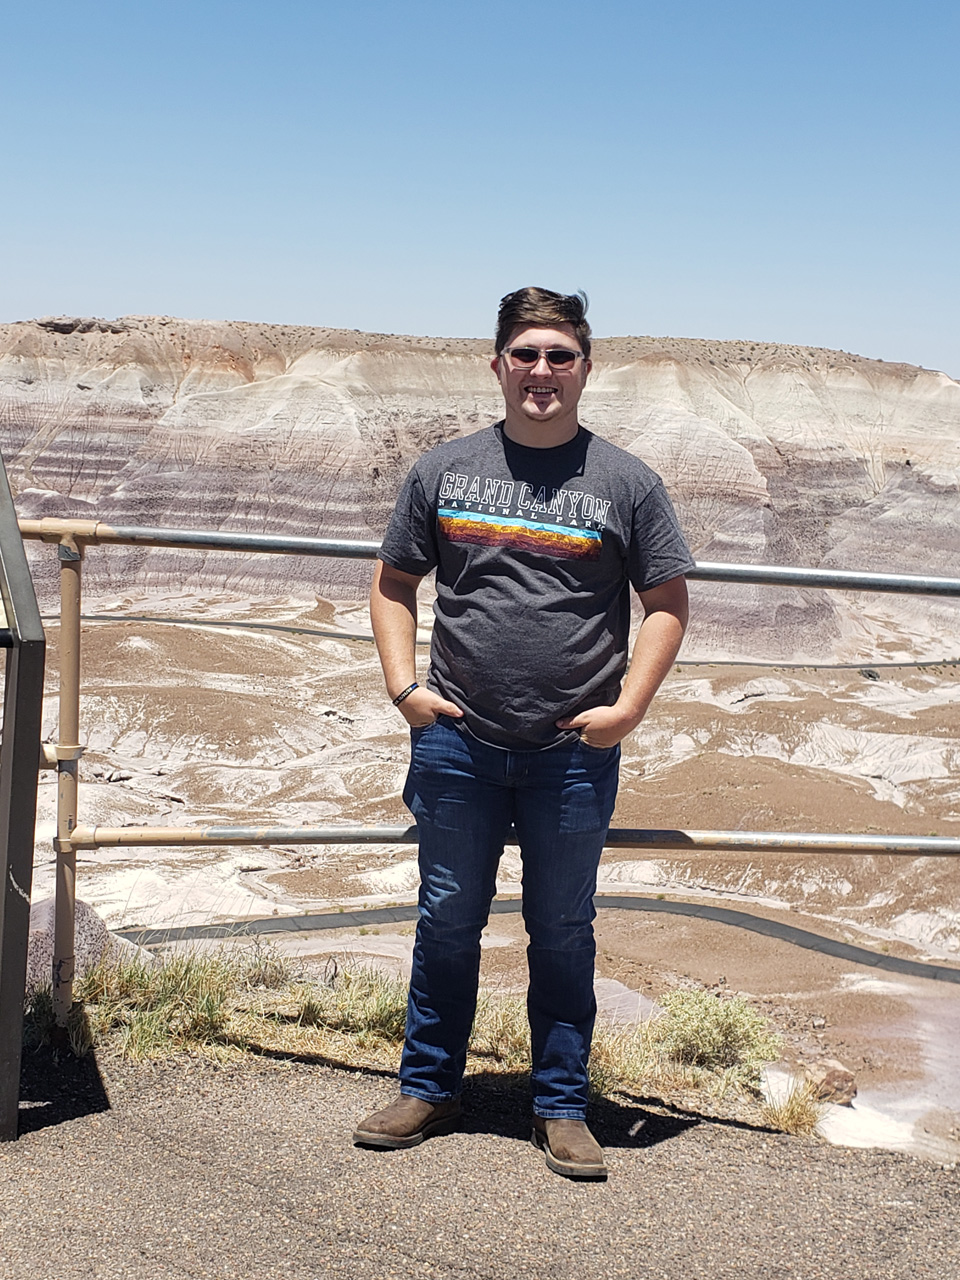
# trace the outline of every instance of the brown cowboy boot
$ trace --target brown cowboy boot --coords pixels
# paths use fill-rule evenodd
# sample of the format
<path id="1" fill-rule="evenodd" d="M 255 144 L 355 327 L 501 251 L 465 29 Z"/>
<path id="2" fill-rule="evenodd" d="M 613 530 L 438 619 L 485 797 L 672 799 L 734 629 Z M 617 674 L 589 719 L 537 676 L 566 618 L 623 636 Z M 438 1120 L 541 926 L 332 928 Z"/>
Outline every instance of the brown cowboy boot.
<path id="1" fill-rule="evenodd" d="M 584 1121 L 562 1118 L 550 1119 L 534 1116 L 532 1138 L 533 1144 L 544 1151 L 547 1168 L 562 1176 L 573 1179 L 606 1179 L 607 1170 L 602 1150 Z"/>
<path id="2" fill-rule="evenodd" d="M 353 1133 L 353 1144 L 387 1149 L 404 1149 L 412 1147 L 437 1134 L 449 1132 L 456 1127 L 461 1115 L 461 1103 L 459 1098 L 432 1104 L 412 1096 L 403 1094 L 387 1107 L 367 1117 Z"/>

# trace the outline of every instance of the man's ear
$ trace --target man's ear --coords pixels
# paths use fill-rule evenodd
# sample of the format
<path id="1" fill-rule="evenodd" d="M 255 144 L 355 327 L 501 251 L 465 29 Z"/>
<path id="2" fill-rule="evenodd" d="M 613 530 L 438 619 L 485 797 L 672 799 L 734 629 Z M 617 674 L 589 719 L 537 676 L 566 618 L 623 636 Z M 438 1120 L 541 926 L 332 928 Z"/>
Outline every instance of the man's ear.
<path id="1" fill-rule="evenodd" d="M 490 365 L 491 369 L 499 376 L 500 362 L 501 357 L 498 355 L 491 358 Z"/>

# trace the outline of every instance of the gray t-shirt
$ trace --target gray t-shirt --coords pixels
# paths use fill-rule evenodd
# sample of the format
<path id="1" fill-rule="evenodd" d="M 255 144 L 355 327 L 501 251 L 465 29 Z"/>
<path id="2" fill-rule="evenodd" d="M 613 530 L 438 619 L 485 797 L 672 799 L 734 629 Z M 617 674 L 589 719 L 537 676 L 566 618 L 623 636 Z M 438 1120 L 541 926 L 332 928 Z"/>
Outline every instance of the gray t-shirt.
<path id="1" fill-rule="evenodd" d="M 645 592 L 695 567 L 661 480 L 645 463 L 581 427 L 576 438 L 556 448 L 528 448 L 508 440 L 500 424 L 433 448 L 416 463 L 403 484 L 379 554 L 385 564 L 419 577 L 436 568 L 437 597 L 428 686 L 463 709 L 465 728 L 487 743 L 514 749 L 543 749 L 572 736 L 556 728 L 556 719 L 616 701 L 626 666 L 630 618 L 629 586 Z"/>

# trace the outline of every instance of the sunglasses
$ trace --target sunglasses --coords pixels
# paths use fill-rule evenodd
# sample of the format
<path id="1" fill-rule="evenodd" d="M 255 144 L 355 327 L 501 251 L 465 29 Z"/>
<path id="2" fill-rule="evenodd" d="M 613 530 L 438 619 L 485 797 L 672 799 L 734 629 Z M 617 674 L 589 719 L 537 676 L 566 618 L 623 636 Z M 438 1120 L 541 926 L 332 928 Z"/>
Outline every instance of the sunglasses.
<path id="1" fill-rule="evenodd" d="M 515 366 L 522 368 L 533 368 L 539 361 L 541 356 L 545 357 L 550 368 L 556 370 L 572 369 L 576 361 L 584 356 L 582 352 L 562 348 L 544 349 L 523 346 L 519 347 L 504 348 L 504 353 L 508 355 Z"/>

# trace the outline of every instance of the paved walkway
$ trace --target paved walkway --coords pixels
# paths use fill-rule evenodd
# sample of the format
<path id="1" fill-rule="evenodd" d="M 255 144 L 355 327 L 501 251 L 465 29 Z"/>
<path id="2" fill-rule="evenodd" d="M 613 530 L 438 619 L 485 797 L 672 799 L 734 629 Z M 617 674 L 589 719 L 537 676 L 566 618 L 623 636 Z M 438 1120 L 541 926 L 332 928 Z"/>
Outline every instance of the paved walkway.
<path id="1" fill-rule="evenodd" d="M 353 1149 L 349 1137 L 353 1122 L 392 1094 L 391 1079 L 314 1062 L 248 1062 L 221 1068 L 193 1059 L 138 1067 L 67 1060 L 58 1068 L 46 1052 L 26 1059 L 20 1141 L 0 1146 L 0 1280 L 182 1280 L 202 1277 L 313 1280 L 322 1277 L 488 1280 L 598 1280 L 625 1275 L 633 1280 L 751 1280 L 769 1277 L 817 1280 L 954 1280 L 960 1255 L 960 1173 L 889 1153 L 848 1151 L 672 1110 L 649 1101 L 599 1105 L 594 1126 L 606 1147 L 612 1175 L 606 1184 L 574 1185 L 549 1173 L 528 1140 L 525 1092 L 505 1077 L 476 1078 L 467 1092 L 465 1130 L 406 1152 L 382 1153 Z"/>

